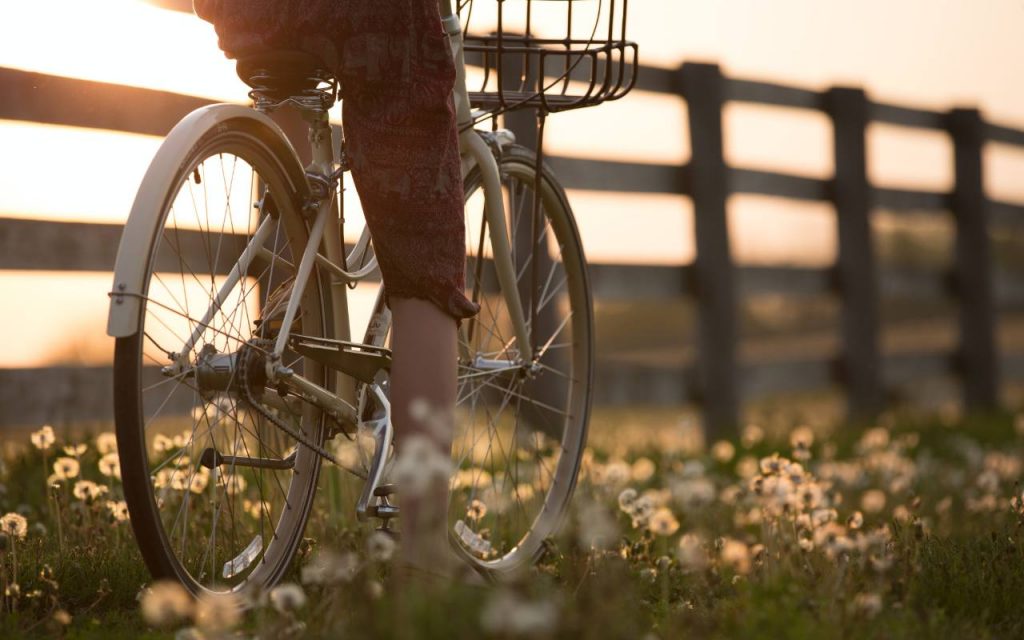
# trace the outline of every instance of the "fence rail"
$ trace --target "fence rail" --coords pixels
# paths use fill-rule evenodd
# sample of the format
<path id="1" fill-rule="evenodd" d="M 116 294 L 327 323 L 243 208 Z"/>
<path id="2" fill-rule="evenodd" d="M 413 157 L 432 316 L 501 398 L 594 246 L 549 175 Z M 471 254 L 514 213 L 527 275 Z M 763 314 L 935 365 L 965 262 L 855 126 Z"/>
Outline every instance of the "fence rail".
<path id="1" fill-rule="evenodd" d="M 553 157 L 547 159 L 568 188 L 635 193 L 681 194 L 693 199 L 697 254 L 694 264 L 675 266 L 591 264 L 595 296 L 604 301 L 691 298 L 698 304 L 698 343 L 692 363 L 677 368 L 611 367 L 599 371 L 597 396 L 608 403 L 670 397 L 699 401 L 710 429 L 721 434 L 737 424 L 743 399 L 763 393 L 835 386 L 845 388 L 852 417 L 871 416 L 883 406 L 890 390 L 923 374 L 956 373 L 963 381 L 965 404 L 972 409 L 997 407 L 1000 376 L 1024 378 L 1024 357 L 997 353 L 994 334 L 999 306 L 1024 308 L 1023 280 L 992 268 L 989 229 L 995 227 L 1019 227 L 1024 221 L 1024 204 L 988 200 L 982 188 L 981 148 L 987 141 L 1024 147 L 1024 132 L 983 121 L 977 110 L 930 111 L 870 101 L 859 88 L 836 88 L 821 92 L 757 81 L 726 78 L 716 65 L 685 64 L 678 69 L 640 68 L 638 90 L 674 94 L 687 101 L 692 153 L 687 165 L 674 165 Z M 172 93 L 0 68 L 0 119 L 163 135 L 186 113 L 211 101 Z M 754 194 L 833 203 L 838 217 L 838 260 L 825 269 L 734 265 L 726 223 L 726 199 L 733 194 Z M 723 152 L 722 109 L 730 100 L 826 113 L 834 125 L 835 175 L 828 180 L 726 165 Z M 762 293 L 836 296 L 841 306 L 841 349 L 828 358 L 752 364 L 739 363 L 739 299 Z M 111 379 L 108 367 L 54 367 L 35 370 L 0 370 L 0 425 L 67 419 L 108 418 Z M 121 226 L 0 218 L 0 270 L 111 271 Z M 954 145 L 956 186 L 951 193 L 877 187 L 867 180 L 865 158 L 865 128 L 871 121 L 949 133 Z M 873 252 L 870 217 L 877 208 L 893 212 L 952 212 L 958 237 L 953 268 L 947 273 L 880 270 Z M 881 353 L 880 301 L 887 297 L 958 300 L 960 343 L 955 353 Z M 509 124 L 528 142 L 532 136 L 529 114 L 509 117 Z"/>

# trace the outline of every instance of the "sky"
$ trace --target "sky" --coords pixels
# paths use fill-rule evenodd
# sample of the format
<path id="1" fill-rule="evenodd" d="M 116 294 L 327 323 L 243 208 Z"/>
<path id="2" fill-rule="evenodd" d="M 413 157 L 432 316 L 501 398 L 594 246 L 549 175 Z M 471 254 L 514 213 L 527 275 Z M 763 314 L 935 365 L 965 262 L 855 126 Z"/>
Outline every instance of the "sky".
<path id="1" fill-rule="evenodd" d="M 875 100 L 934 109 L 976 105 L 996 123 L 1024 127 L 1024 0 L 630 0 L 629 37 L 640 43 L 642 64 L 673 68 L 686 60 L 719 62 L 728 75 L 822 90 L 833 85 L 862 86 Z M 217 48 L 212 28 L 190 14 L 162 10 L 139 0 L 36 0 L 5 4 L 0 13 L 0 66 L 161 89 L 230 101 L 245 101 L 245 89 Z M 0 121 L 0 216 L 122 222 L 159 138 L 59 127 L 44 127 Z M 0 321 L 0 333 L 21 337 L 0 353 L 0 368 L 77 359 L 92 362 L 109 361 L 109 345 L 87 339 L 103 330 L 109 274 L 0 273 L 0 300 L 25 299 L 42 284 L 67 288 L 68 294 L 54 297 L 44 313 L 29 303 Z M 684 163 L 689 155 L 685 104 L 675 98 L 637 91 L 619 102 L 554 116 L 549 123 L 546 151 L 563 155 L 659 163 Z M 693 259 L 691 204 L 684 198 L 670 195 L 620 195 L 574 191 L 570 195 L 591 261 L 680 264 Z M 823 115 L 796 110 L 730 104 L 724 113 L 726 158 L 733 165 L 821 177 L 832 174 L 831 125 Z M 729 201 L 734 258 L 743 263 L 826 265 L 835 258 L 835 222 L 830 206 L 738 195 Z M 869 175 L 875 184 L 948 190 L 952 180 L 952 149 L 944 135 L 873 124 L 868 133 Z M 991 144 L 986 150 L 986 186 L 995 198 L 1024 202 L 1024 152 Z M 50 164 L 55 148 L 68 163 L 61 190 L 40 187 L 38 167 Z M 487 22 L 487 2 L 478 0 L 478 25 Z M 593 10 L 598 0 L 579 0 L 580 11 Z M 53 345 L 49 335 L 69 335 L 67 344 Z M 564 3 L 548 2 L 545 10 L 558 11 Z M 68 331 L 64 318 L 74 316 L 77 324 Z"/>

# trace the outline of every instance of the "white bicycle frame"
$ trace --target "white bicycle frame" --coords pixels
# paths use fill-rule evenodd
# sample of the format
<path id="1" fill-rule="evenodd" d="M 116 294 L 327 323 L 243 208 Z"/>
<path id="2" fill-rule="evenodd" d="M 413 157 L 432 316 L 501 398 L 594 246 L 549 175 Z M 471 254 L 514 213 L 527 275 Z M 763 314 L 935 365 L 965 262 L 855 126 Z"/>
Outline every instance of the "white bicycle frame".
<path id="1" fill-rule="evenodd" d="M 153 206 L 175 191 L 173 182 L 181 166 L 181 160 L 205 133 L 230 120 L 255 120 L 281 138 L 272 142 L 278 153 L 288 153 L 299 167 L 296 152 L 278 126 L 266 114 L 242 105 L 216 104 L 195 110 L 175 126 L 151 163 L 122 234 L 114 274 L 107 333 L 113 337 L 129 337 L 140 331 L 140 310 L 146 294 L 146 258 L 163 222 L 159 217 L 165 207 Z M 534 356 L 521 303 L 506 228 L 506 214 L 498 165 L 489 142 L 470 126 L 473 118 L 467 89 L 461 25 L 450 0 L 439 0 L 443 26 L 449 36 L 456 69 L 454 99 L 460 131 L 460 149 L 463 179 L 475 168 L 479 168 L 485 200 L 485 215 L 499 286 L 511 316 L 512 329 L 519 348 L 519 360 L 486 360 L 479 357 L 471 364 L 481 369 L 500 369 L 531 365 Z M 350 272 L 343 242 L 343 217 L 332 181 L 338 167 L 326 109 L 303 112 L 310 126 L 312 162 L 306 169 L 307 176 L 318 176 L 328 185 L 327 194 L 319 199 L 308 241 L 295 272 L 294 291 L 303 291 L 315 266 L 319 265 L 329 285 L 336 341 L 351 341 L 346 286 L 367 277 L 374 269 L 375 261 Z M 358 426 L 356 380 L 350 375 L 337 375 L 333 390 L 325 389 L 283 367 L 281 360 L 298 310 L 300 296 L 291 296 L 274 348 L 266 361 L 269 381 L 285 380 L 344 422 Z M 189 355 L 221 305 L 258 256 L 267 252 L 263 245 L 270 228 L 265 218 L 222 284 L 214 300 L 164 373 L 174 375 L 190 368 Z M 389 324 L 389 313 L 379 297 L 365 337 L 367 344 L 383 340 L 382 332 Z M 364 515 L 367 502 L 384 466 L 379 463 L 369 479 L 358 509 Z M 501 147 L 515 142 L 509 131 L 497 131 L 491 140 Z M 369 230 L 365 228 L 352 254 L 363 254 L 369 245 Z M 390 423 L 378 434 L 384 443 L 391 443 Z M 459 355 L 467 359 L 472 355 L 464 352 Z"/>

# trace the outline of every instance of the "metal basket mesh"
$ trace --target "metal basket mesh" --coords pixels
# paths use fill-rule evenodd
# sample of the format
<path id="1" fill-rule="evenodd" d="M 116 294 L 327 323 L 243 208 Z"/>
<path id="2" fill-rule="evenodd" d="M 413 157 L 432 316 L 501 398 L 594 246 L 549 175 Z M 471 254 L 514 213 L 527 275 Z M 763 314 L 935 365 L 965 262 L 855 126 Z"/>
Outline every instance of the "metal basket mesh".
<path id="1" fill-rule="evenodd" d="M 626 38 L 628 0 L 461 0 L 459 12 L 465 34 L 465 53 L 467 63 L 473 71 L 468 78 L 471 105 L 490 114 L 531 107 L 542 114 L 590 106 L 620 98 L 630 91 L 636 80 L 638 46 Z"/>

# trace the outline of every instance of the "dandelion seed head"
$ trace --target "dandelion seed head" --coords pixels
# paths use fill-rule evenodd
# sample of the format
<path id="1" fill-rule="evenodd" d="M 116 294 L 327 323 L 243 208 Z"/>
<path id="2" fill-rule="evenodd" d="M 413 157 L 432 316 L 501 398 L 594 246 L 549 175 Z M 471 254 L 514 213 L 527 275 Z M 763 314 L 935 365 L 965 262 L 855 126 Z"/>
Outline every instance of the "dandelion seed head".
<path id="1" fill-rule="evenodd" d="M 96 448 L 99 453 L 103 455 L 117 451 L 117 440 L 116 435 L 112 432 L 102 432 L 96 438 Z"/>
<path id="2" fill-rule="evenodd" d="M 116 451 L 103 454 L 98 463 L 99 472 L 106 477 L 121 478 L 121 473 L 118 453 Z"/>
<path id="3" fill-rule="evenodd" d="M 168 580 L 163 580 L 155 583 L 143 592 L 140 601 L 140 607 L 142 615 L 147 624 L 157 627 L 168 627 L 188 618 L 192 615 L 194 608 L 192 599 L 183 586 L 177 582 Z"/>
<path id="4" fill-rule="evenodd" d="M 477 521 L 481 520 L 487 513 L 487 507 L 485 503 L 478 499 L 473 499 L 467 507 L 467 516 L 470 520 Z"/>
<path id="5" fill-rule="evenodd" d="M 55 442 L 56 438 L 53 428 L 49 425 L 44 425 L 37 431 L 33 432 L 30 436 L 31 443 L 38 449 L 44 451 L 48 450 Z"/>
<path id="6" fill-rule="evenodd" d="M 641 457 L 632 464 L 631 471 L 632 481 L 643 484 L 652 478 L 656 470 L 655 462 L 645 457 Z"/>
<path id="7" fill-rule="evenodd" d="M 852 605 L 855 612 L 867 618 L 873 618 L 879 614 L 883 607 L 882 599 L 879 593 L 859 593 L 854 597 Z"/>
<path id="8" fill-rule="evenodd" d="M 765 434 L 763 429 L 759 425 L 753 424 L 749 424 L 743 428 L 741 435 L 741 442 L 744 448 L 750 448 L 762 442 Z"/>
<path id="9" fill-rule="evenodd" d="M 61 457 L 56 460 L 53 465 L 54 474 L 58 480 L 69 480 L 78 476 L 80 472 L 80 463 L 75 458 L 65 457 Z"/>
<path id="10" fill-rule="evenodd" d="M 741 541 L 730 538 L 723 538 L 721 542 L 720 559 L 723 565 L 732 568 L 737 574 L 745 574 L 749 572 L 751 567 L 751 556 L 749 547 Z"/>
<path id="11" fill-rule="evenodd" d="M 679 523 L 672 511 L 663 507 L 656 510 L 649 519 L 648 524 L 649 530 L 656 535 L 666 537 L 673 535 L 679 528 Z"/>
<path id="12" fill-rule="evenodd" d="M 0 531 L 7 534 L 10 538 L 19 539 L 25 539 L 28 531 L 28 524 L 27 520 L 23 515 L 13 512 L 9 512 L 0 518 Z"/>
<path id="13" fill-rule="evenodd" d="M 65 445 L 62 449 L 65 454 L 69 456 L 78 458 L 87 451 L 87 444 L 81 443 L 83 444 L 75 444 Z"/>
<path id="14" fill-rule="evenodd" d="M 712 445 L 711 452 L 712 458 L 719 463 L 726 464 L 732 460 L 735 455 L 735 447 L 731 442 L 724 440 L 719 440 Z"/>
<path id="15" fill-rule="evenodd" d="M 620 509 L 625 512 L 629 513 L 632 511 L 632 507 L 638 497 L 638 492 L 633 488 L 629 487 L 621 491 L 618 497 L 618 504 Z"/>
<path id="16" fill-rule="evenodd" d="M 307 602 L 307 597 L 304 591 L 300 585 L 293 583 L 284 583 L 271 590 L 269 594 L 269 598 L 272 605 L 279 613 L 287 613 L 296 611 L 304 607 Z"/>
<path id="17" fill-rule="evenodd" d="M 127 504 L 123 499 L 119 501 L 107 501 L 106 506 L 109 512 L 116 522 L 126 522 L 129 518 L 129 514 Z"/>
<path id="18" fill-rule="evenodd" d="M 87 502 L 95 500 L 108 492 L 108 487 L 99 485 L 94 482 L 87 480 L 80 480 L 75 483 L 72 491 L 73 495 L 79 500 Z"/>
<path id="19" fill-rule="evenodd" d="M 203 592 L 195 604 L 194 618 L 197 628 L 202 631 L 217 634 L 233 629 L 242 621 L 243 601 L 239 595 L 229 592 L 221 593 Z"/>
<path id="20" fill-rule="evenodd" d="M 872 514 L 880 513 L 885 508 L 886 502 L 886 495 L 883 491 L 876 489 L 870 489 L 862 494 L 860 504 L 861 508 L 865 513 Z"/>
<path id="21" fill-rule="evenodd" d="M 691 572 L 700 571 L 707 567 L 708 563 L 708 556 L 704 546 L 704 542 L 699 535 L 692 533 L 687 533 L 680 537 L 677 547 L 677 556 L 680 562 L 680 565 L 684 572 Z"/>
<path id="22" fill-rule="evenodd" d="M 396 543 L 393 537 L 386 533 L 380 531 L 376 531 L 367 538 L 367 545 L 368 555 L 371 560 L 378 562 L 388 562 L 392 557 L 396 548 Z"/>
<path id="23" fill-rule="evenodd" d="M 318 553 L 310 559 L 300 572 L 302 583 L 328 585 L 351 581 L 359 570 L 359 558 L 353 553 L 340 554 L 329 550 L 325 550 Z"/>

